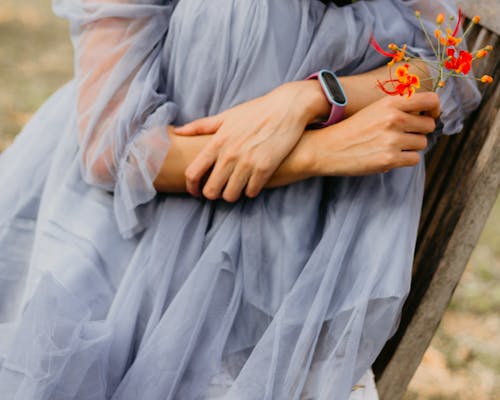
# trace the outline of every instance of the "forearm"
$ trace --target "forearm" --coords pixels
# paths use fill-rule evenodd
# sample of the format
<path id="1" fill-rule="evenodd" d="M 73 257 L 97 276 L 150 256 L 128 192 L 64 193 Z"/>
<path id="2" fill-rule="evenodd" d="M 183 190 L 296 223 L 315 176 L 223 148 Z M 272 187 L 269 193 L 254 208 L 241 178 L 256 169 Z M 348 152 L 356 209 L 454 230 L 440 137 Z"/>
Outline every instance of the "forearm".
<path id="1" fill-rule="evenodd" d="M 161 192 L 186 192 L 186 169 L 211 139 L 211 135 L 185 136 L 176 135 L 169 128 L 170 149 L 159 174 L 154 184 L 156 189 Z M 337 127 L 333 127 L 312 131 L 305 131 L 298 143 L 280 165 L 267 183 L 266 187 L 275 187 L 289 184 L 318 175 L 317 170 L 313 170 L 314 156 L 315 152 L 321 150 L 324 145 L 325 140 L 329 140 L 328 136 L 335 136 L 333 132 Z M 367 73 L 341 78 L 349 102 L 346 112 L 347 118 L 380 99 L 386 96 L 376 85 L 376 80 L 387 80 L 389 74 L 387 66 L 383 66 Z M 310 122 L 329 113 L 329 106 L 317 80 L 291 83 L 299 86 L 298 109 L 304 111 Z M 419 74 L 422 80 L 426 78 L 426 73 L 424 69 L 414 68 L 414 72 Z"/>
<path id="2" fill-rule="evenodd" d="M 170 147 L 161 169 L 154 182 L 155 189 L 160 192 L 181 193 L 186 192 L 186 184 L 185 173 L 186 169 L 208 142 L 210 139 L 210 135 L 190 136 L 181 136 L 173 133 L 173 128 L 169 126 L 168 133 L 170 143 Z M 292 151 L 280 165 L 266 185 L 266 188 L 284 186 L 302 180 L 306 179 L 312 176 L 309 166 L 311 165 L 311 155 L 313 151 L 313 145 L 312 136 L 320 131 L 306 131 L 299 142 Z"/>
<path id="3" fill-rule="evenodd" d="M 348 100 L 345 116 L 348 117 L 364 108 L 385 96 L 385 95 L 377 86 L 377 81 L 385 81 L 389 79 L 389 68 L 385 65 L 365 73 L 351 76 L 344 76 L 339 78 L 346 93 Z M 420 78 L 422 85 L 418 91 L 430 91 L 432 86 L 429 79 L 430 76 L 428 68 L 423 62 L 413 60 L 411 69 L 412 73 L 416 75 Z M 404 64 L 404 62 L 393 65 L 393 73 L 398 66 Z"/>

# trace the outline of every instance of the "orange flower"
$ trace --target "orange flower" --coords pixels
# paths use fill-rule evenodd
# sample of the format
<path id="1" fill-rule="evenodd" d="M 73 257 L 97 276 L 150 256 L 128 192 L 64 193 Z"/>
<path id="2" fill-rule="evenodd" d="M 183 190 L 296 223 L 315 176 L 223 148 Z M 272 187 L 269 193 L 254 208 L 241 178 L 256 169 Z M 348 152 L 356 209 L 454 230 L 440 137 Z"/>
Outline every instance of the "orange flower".
<path id="1" fill-rule="evenodd" d="M 372 34 L 370 39 L 370 43 L 373 48 L 379 53 L 383 55 L 393 59 L 387 64 L 391 67 L 394 63 L 402 61 L 405 58 L 407 45 L 405 44 L 401 49 L 393 43 L 389 44 L 389 48 L 393 53 L 384 50 L 376 40 Z"/>
<path id="2" fill-rule="evenodd" d="M 402 61 L 405 58 L 407 46 L 405 43 L 401 49 L 399 49 L 395 50 L 395 54 L 392 59 L 388 64 L 390 66 L 392 66 L 394 63 Z"/>
<path id="3" fill-rule="evenodd" d="M 472 19 L 472 21 L 474 24 L 478 24 L 480 21 L 480 16 L 476 16 L 478 15 L 474 16 Z"/>
<path id="4" fill-rule="evenodd" d="M 447 28 L 446 31 L 447 33 L 446 38 L 444 44 L 443 41 L 441 43 L 446 45 L 447 46 L 456 46 L 461 43 L 462 39 L 463 38 L 457 38 L 455 35 L 457 34 L 453 34 L 450 28 Z"/>
<path id="5" fill-rule="evenodd" d="M 436 23 L 439 25 L 441 25 L 444 21 L 445 18 L 443 13 L 442 13 L 438 14 L 438 15 L 436 19 Z"/>
<path id="6" fill-rule="evenodd" d="M 476 58 L 481 59 L 479 58 L 484 58 L 488 53 L 489 52 L 484 49 L 477 51 L 476 56 Z"/>
<path id="7" fill-rule="evenodd" d="M 438 84 L 439 87 L 442 88 L 445 86 L 445 82 L 444 81 L 440 81 Z"/>
<path id="8" fill-rule="evenodd" d="M 379 88 L 387 94 L 392 95 L 398 95 L 403 96 L 406 92 L 409 98 L 414 93 L 416 89 L 420 88 L 420 81 L 418 76 L 413 74 L 409 74 L 409 65 L 405 64 L 404 66 L 399 66 L 396 70 L 397 79 L 391 79 L 384 82 L 377 81 Z M 385 87 L 389 84 L 392 84 L 393 90 L 388 89 Z"/>
<path id="9" fill-rule="evenodd" d="M 452 70 L 458 73 L 468 74 L 471 68 L 472 64 L 473 58 L 472 54 L 464 50 L 460 50 L 458 57 L 455 57 L 455 48 L 448 48 L 447 51 L 448 59 L 444 63 L 445 68 Z"/>
<path id="10" fill-rule="evenodd" d="M 450 46 L 456 46 L 461 43 L 462 39 L 457 37 L 461 23 L 463 19 L 463 15 L 462 10 L 463 9 L 459 8 L 458 13 L 458 17 L 456 25 L 453 31 L 453 33 L 450 28 L 446 28 L 446 39 L 444 38 L 440 39 L 440 41 L 443 45 Z"/>
<path id="11" fill-rule="evenodd" d="M 489 84 L 493 82 L 493 78 L 491 76 L 487 75 L 483 75 L 480 79 L 481 82 L 483 83 L 487 83 Z"/>

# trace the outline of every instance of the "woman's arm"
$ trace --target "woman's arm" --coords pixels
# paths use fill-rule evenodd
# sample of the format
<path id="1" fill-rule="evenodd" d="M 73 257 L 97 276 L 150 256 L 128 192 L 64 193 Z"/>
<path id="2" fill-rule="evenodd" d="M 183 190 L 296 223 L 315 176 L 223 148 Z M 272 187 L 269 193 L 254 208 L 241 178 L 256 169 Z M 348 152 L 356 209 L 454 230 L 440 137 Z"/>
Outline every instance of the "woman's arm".
<path id="1" fill-rule="evenodd" d="M 120 231 L 126 237 L 130 237 L 148 225 L 147 216 L 153 214 L 143 212 L 148 202 L 157 194 L 152 184 L 167 153 L 168 143 L 164 130 L 176 117 L 177 107 L 167 96 L 161 80 L 162 48 L 168 29 L 175 1 L 169 0 L 54 0 L 54 9 L 59 15 L 69 19 L 75 51 L 75 75 L 77 122 L 82 177 L 88 184 L 99 187 L 114 193 L 114 209 Z M 141 211 L 136 210 L 141 205 Z"/>
<path id="2" fill-rule="evenodd" d="M 175 107 L 158 89 L 160 85 L 160 44 L 164 40 L 173 8 L 172 1 L 147 0 L 142 2 L 130 0 L 58 0 L 54 3 L 56 11 L 69 18 L 72 24 L 73 41 L 75 45 L 75 78 L 77 86 L 77 117 L 79 142 L 81 150 L 83 178 L 90 184 L 114 190 L 125 159 L 131 160 L 132 164 L 148 167 L 151 163 L 138 157 L 141 151 L 134 151 L 141 147 L 141 136 L 161 137 L 167 124 L 161 126 L 156 120 L 164 118 L 171 122 L 175 116 Z M 168 144 L 157 145 L 157 152 L 162 147 L 166 150 Z"/>
<path id="3" fill-rule="evenodd" d="M 388 171 L 394 168 L 415 165 L 421 160 L 418 151 L 425 149 L 427 142 L 425 135 L 435 130 L 435 120 L 439 115 L 439 97 L 434 93 L 419 93 L 409 98 L 393 97 L 386 97 L 371 104 L 340 123 L 320 130 L 306 131 L 296 146 L 274 173 L 265 187 L 270 188 L 285 185 L 315 176 L 354 175 L 363 175 Z M 170 126 L 168 133 L 171 141 L 170 149 L 159 174 L 154 183 L 156 190 L 163 192 L 186 192 L 185 174 L 186 168 L 206 145 L 210 137 L 204 136 L 181 136 L 174 134 Z M 218 199 L 219 195 L 210 192 L 206 195 L 204 191 L 205 196 L 210 199 Z M 230 198 L 223 196 L 226 201 L 236 201 L 238 197 Z"/>
<path id="4" fill-rule="evenodd" d="M 307 125 L 311 122 L 327 118 L 330 111 L 330 106 L 317 80 L 288 82 L 282 85 L 265 95 L 234 107 L 219 114 L 194 121 L 180 128 L 175 128 L 175 133 L 183 135 L 213 135 L 205 143 L 186 170 L 186 190 L 194 196 L 200 196 L 202 190 L 205 197 L 214 199 L 222 196 L 229 201 L 236 200 L 244 189 L 246 196 L 255 197 L 300 140 Z M 348 100 L 346 116 L 351 115 L 386 95 L 376 85 L 376 80 L 386 80 L 389 75 L 388 67 L 384 66 L 363 74 L 341 78 Z M 424 82 L 427 77 L 427 69 L 422 67 L 414 69 Z M 202 188 L 201 182 L 207 175 L 208 179 Z"/>
<path id="5" fill-rule="evenodd" d="M 385 81 L 389 78 L 391 69 L 386 65 L 380 67 L 365 73 L 349 76 L 344 76 L 339 78 L 346 93 L 348 100 L 345 116 L 347 117 L 357 112 L 378 100 L 386 96 L 377 85 L 377 81 Z M 421 86 L 416 92 L 432 91 L 432 82 L 429 70 L 427 66 L 423 61 L 415 61 L 410 62 L 411 73 L 416 75 L 420 78 Z M 400 66 L 405 62 L 395 63 L 392 67 L 392 74 Z"/>

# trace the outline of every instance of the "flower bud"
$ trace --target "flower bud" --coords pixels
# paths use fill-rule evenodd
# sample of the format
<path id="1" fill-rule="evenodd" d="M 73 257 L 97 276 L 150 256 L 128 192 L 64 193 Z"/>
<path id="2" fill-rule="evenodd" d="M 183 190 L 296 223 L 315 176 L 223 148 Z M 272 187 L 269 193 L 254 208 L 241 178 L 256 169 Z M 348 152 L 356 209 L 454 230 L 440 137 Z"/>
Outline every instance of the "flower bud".
<path id="1" fill-rule="evenodd" d="M 476 54 L 476 58 L 481 59 L 479 58 L 484 58 L 488 53 L 489 52 L 483 49 L 481 50 L 479 50 Z"/>
<path id="2" fill-rule="evenodd" d="M 493 82 L 493 78 L 491 76 L 487 75 L 483 75 L 480 80 L 482 83 L 486 83 L 489 84 Z"/>
<path id="3" fill-rule="evenodd" d="M 480 22 L 480 16 L 477 15 L 472 18 L 472 23 L 477 24 Z"/>
<path id="4" fill-rule="evenodd" d="M 436 19 L 436 23 L 439 25 L 441 25 L 444 21 L 445 18 L 443 13 L 442 13 L 438 14 L 438 15 Z"/>

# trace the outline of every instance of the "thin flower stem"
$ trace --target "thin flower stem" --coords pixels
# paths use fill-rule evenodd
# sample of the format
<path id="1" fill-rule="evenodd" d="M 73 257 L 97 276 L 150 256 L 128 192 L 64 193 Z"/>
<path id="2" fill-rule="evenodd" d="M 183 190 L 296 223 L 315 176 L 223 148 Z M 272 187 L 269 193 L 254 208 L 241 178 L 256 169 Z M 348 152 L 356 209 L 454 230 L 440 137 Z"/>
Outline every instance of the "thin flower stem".
<path id="1" fill-rule="evenodd" d="M 423 32 L 424 32 L 425 36 L 431 47 L 435 55 L 437 54 L 436 50 L 432 41 L 424 25 L 420 16 L 419 15 L 418 19 Z"/>
<path id="2" fill-rule="evenodd" d="M 462 36 L 463 39 L 465 39 L 467 35 L 475 24 L 471 21 L 470 21 L 467 27 Z"/>
<path id="3" fill-rule="evenodd" d="M 407 57 L 409 62 L 411 62 L 413 60 L 421 60 L 427 64 L 430 64 L 439 65 L 442 63 L 438 60 L 424 60 L 419 56 L 415 54 L 409 53 L 407 52 L 408 57 Z"/>
<path id="4" fill-rule="evenodd" d="M 421 57 L 417 54 L 413 53 L 412 51 L 407 48 L 406 51 L 406 55 L 410 58 L 421 59 Z M 436 63 L 436 61 L 433 61 L 429 60 L 429 62 L 433 62 Z"/>
<path id="5" fill-rule="evenodd" d="M 427 66 L 436 70 L 439 70 L 439 68 L 441 65 L 442 64 L 438 61 L 429 60 L 425 60 L 418 56 L 411 56 L 413 57 L 409 57 L 404 61 L 410 63 L 415 60 L 424 62 Z M 421 69 L 421 70 L 425 72 L 425 71 Z M 418 67 L 417 65 L 414 66 Z"/>
<path id="6" fill-rule="evenodd" d="M 406 53 L 409 58 L 421 59 L 422 58 L 418 55 L 414 53 L 413 53 L 407 49 Z M 431 62 L 433 61 L 428 61 Z"/>
<path id="7" fill-rule="evenodd" d="M 437 53 L 437 60 L 441 61 L 442 60 L 441 49 L 441 43 L 439 39 L 437 41 L 438 50 Z M 443 47 L 443 56 L 444 54 L 444 45 Z"/>
<path id="8" fill-rule="evenodd" d="M 406 54 L 410 57 L 416 58 L 419 56 L 413 53 L 409 50 L 407 48 Z"/>
<path id="9" fill-rule="evenodd" d="M 417 64 L 413 63 L 411 65 L 418 69 L 422 72 L 426 73 L 429 71 L 427 71 L 423 68 Z M 427 64 L 426 61 L 421 60 L 423 61 L 423 62 Z"/>
<path id="10" fill-rule="evenodd" d="M 475 79 L 475 77 L 473 76 L 461 74 L 453 72 L 451 72 L 446 76 L 451 77 L 466 78 L 471 79 Z"/>

